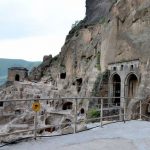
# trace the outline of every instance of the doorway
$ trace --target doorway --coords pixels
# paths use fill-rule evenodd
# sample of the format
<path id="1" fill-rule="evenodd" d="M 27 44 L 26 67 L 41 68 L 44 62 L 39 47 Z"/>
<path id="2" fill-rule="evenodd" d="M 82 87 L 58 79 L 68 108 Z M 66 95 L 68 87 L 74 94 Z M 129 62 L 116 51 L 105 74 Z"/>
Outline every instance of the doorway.
<path id="1" fill-rule="evenodd" d="M 16 81 L 20 81 L 20 76 L 17 74 L 16 73 L 15 80 Z"/>
<path id="2" fill-rule="evenodd" d="M 112 96 L 115 97 L 113 99 L 113 103 L 118 106 L 120 105 L 120 101 L 121 91 L 121 79 L 119 75 L 117 74 L 115 74 L 112 79 L 112 84 L 113 90 L 112 88 L 113 92 L 112 90 L 113 94 Z"/>
<path id="3" fill-rule="evenodd" d="M 136 75 L 134 74 L 130 74 L 127 79 L 127 97 L 132 98 L 134 98 L 136 94 L 138 86 L 138 79 Z"/>

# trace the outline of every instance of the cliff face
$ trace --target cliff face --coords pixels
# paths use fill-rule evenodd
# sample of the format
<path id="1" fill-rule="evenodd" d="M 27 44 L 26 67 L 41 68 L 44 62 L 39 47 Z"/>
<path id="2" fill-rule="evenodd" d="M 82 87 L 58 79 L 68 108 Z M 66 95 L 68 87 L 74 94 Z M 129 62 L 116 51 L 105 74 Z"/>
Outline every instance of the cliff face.
<path id="1" fill-rule="evenodd" d="M 97 76 L 100 72 L 101 68 L 100 63 L 101 45 L 102 39 L 102 31 L 103 27 L 102 24 L 106 21 L 110 21 L 111 15 L 111 9 L 116 1 L 114 0 L 86 0 L 86 15 L 85 19 L 72 29 L 69 33 L 59 55 L 52 59 L 51 58 L 47 60 L 48 63 L 43 62 L 38 68 L 36 68 L 31 72 L 30 77 L 31 80 L 40 80 L 44 76 L 49 76 L 54 83 L 58 85 L 64 82 L 66 83 L 65 88 L 70 89 L 72 87 L 75 89 L 72 95 L 90 96 Z M 64 73 L 66 74 L 65 80 L 63 81 L 60 76 Z M 78 79 L 82 80 L 82 83 L 78 83 Z M 80 90 L 76 89 L 80 88 Z"/>
<path id="2" fill-rule="evenodd" d="M 109 20 L 111 17 L 111 9 L 114 3 L 116 3 L 117 0 L 87 0 L 86 3 L 86 17 L 85 19 L 87 24 L 92 24 L 96 23 L 100 22 L 99 23 L 106 19 Z"/>
<path id="3" fill-rule="evenodd" d="M 57 57 L 51 59 L 48 65 L 44 66 L 45 62 L 42 63 L 43 68 L 40 66 L 31 73 L 31 77 L 35 79 L 35 72 L 38 72 L 39 75 L 38 80 L 42 79 L 42 77 L 47 77 L 49 82 L 50 80 L 56 85 L 61 96 L 66 96 L 70 94 L 70 96 L 89 96 L 93 95 L 94 90 L 94 95 L 105 96 L 109 93 L 105 92 L 100 94 L 100 85 L 102 81 L 101 76 L 108 68 L 108 64 L 118 62 L 124 62 L 133 60 L 138 59 L 140 62 L 139 72 L 142 74 L 140 78 L 144 78 L 143 73 L 150 54 L 150 35 L 149 37 L 150 29 L 150 0 L 87 0 L 86 2 L 86 18 L 82 21 L 70 31 L 66 39 L 66 41 L 60 53 Z M 143 83 L 139 81 L 139 86 Z M 135 96 L 139 95 L 138 92 Z M 95 93 L 96 90 L 99 93 Z M 145 86 L 143 90 L 146 88 Z"/>

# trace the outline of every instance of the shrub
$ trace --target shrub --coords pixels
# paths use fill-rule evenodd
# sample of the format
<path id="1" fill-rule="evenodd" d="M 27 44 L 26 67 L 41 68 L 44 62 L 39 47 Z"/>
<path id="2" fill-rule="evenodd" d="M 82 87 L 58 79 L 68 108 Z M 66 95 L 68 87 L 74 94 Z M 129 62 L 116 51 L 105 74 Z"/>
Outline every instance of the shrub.
<path id="1" fill-rule="evenodd" d="M 96 118 L 100 117 L 100 110 L 94 109 L 95 108 L 91 109 L 87 112 L 87 118 L 89 119 Z"/>

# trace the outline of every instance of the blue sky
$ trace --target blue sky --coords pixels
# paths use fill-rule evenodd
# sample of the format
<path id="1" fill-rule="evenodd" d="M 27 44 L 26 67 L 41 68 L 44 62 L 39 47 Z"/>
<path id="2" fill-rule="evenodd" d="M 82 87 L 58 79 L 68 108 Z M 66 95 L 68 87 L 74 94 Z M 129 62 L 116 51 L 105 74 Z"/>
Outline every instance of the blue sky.
<path id="1" fill-rule="evenodd" d="M 84 18 L 85 14 L 85 0 L 0 0 L 0 58 L 17 58 L 29 60 L 42 60 L 43 56 L 46 55 L 52 54 L 53 56 L 59 53 L 64 42 L 65 38 L 67 34 L 71 28 L 71 26 L 76 20 L 80 20 Z"/>

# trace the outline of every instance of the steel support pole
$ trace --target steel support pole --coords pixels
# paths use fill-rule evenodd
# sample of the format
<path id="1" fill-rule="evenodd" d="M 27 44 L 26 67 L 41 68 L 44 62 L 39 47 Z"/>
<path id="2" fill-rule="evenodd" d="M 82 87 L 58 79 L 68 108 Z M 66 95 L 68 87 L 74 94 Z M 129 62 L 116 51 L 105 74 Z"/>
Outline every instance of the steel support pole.
<path id="1" fill-rule="evenodd" d="M 35 112 L 34 123 L 34 138 L 36 141 L 37 135 L 37 112 Z"/>
<path id="2" fill-rule="evenodd" d="M 126 121 L 126 100 L 124 100 L 124 124 Z"/>
<path id="3" fill-rule="evenodd" d="M 79 99 L 75 99 L 75 109 L 74 122 L 74 133 L 76 133 L 77 129 L 77 100 Z"/>
<path id="4" fill-rule="evenodd" d="M 140 99 L 140 120 L 142 120 L 142 103 Z"/>
<path id="5" fill-rule="evenodd" d="M 103 125 L 103 99 L 101 99 L 101 105 L 100 118 L 100 124 L 102 128 Z"/>

